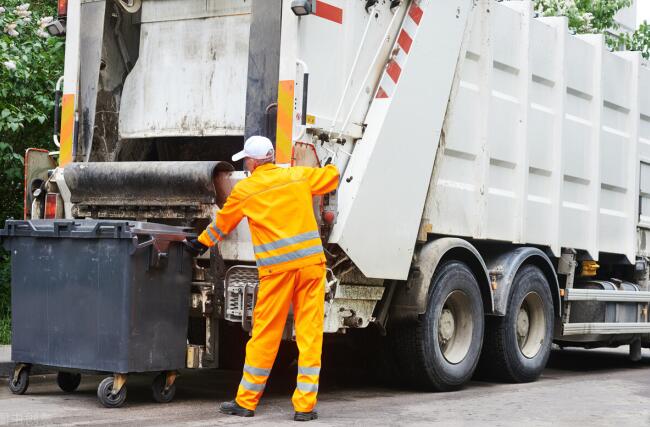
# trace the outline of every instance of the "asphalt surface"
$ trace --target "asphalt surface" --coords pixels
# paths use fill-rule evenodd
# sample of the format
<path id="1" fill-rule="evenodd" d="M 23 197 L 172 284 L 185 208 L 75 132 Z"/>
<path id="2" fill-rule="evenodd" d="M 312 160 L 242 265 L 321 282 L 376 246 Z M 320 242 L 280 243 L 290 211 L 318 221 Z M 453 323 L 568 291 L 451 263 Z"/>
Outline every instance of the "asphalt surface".
<path id="1" fill-rule="evenodd" d="M 323 372 L 318 409 L 321 418 L 311 424 L 336 425 L 443 425 L 447 426 L 486 425 L 494 426 L 553 425 L 625 426 L 650 424 L 650 352 L 645 349 L 643 361 L 628 362 L 626 348 L 615 350 L 554 350 L 548 367 L 539 381 L 529 384 L 503 384 L 473 381 L 462 391 L 451 393 L 428 393 L 343 380 L 332 372 Z M 102 377 L 86 376 L 76 394 L 65 394 L 57 388 L 54 375 L 33 375 L 27 395 L 13 396 L 6 387 L 6 379 L 0 388 L 0 425 L 98 425 L 147 426 L 183 425 L 189 426 L 226 425 L 274 425 L 290 423 L 293 414 L 290 399 L 292 377 L 287 373 L 273 374 L 255 417 L 244 419 L 217 413 L 217 403 L 232 398 L 240 377 L 236 371 L 207 370 L 185 372 L 178 380 L 178 389 L 174 402 L 163 405 L 152 402 L 149 388 L 151 377 L 135 376 L 129 378 L 127 404 L 121 409 L 104 409 L 96 400 L 96 388 Z"/>

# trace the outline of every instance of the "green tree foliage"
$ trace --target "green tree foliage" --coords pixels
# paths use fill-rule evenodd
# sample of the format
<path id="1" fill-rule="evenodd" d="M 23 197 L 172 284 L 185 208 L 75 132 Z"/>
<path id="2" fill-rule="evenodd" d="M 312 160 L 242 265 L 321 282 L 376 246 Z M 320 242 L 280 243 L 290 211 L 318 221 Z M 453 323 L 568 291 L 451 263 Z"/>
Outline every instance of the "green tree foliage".
<path id="1" fill-rule="evenodd" d="M 53 112 L 53 93 L 56 81 L 63 74 L 64 39 L 49 37 L 43 29 L 56 13 L 56 0 L 34 0 L 31 4 L 15 0 L 0 0 L 0 194 L 0 227 L 4 226 L 4 220 L 9 217 L 21 218 L 23 206 L 23 154 L 28 147 L 39 147 L 51 150 L 55 148 L 52 142 Z M 9 284 L 10 278 L 8 254 L 0 250 L 0 343 L 5 343 L 9 338 Z"/>
<path id="2" fill-rule="evenodd" d="M 604 33 L 607 45 L 613 50 L 623 49 L 628 50 L 640 51 L 646 59 L 650 59 L 650 26 L 645 22 L 634 32 L 630 34 L 617 34 L 620 27 L 614 18 L 620 10 L 631 5 L 633 0 L 534 0 L 534 8 L 541 16 L 567 16 L 569 27 L 573 32 L 580 34 L 597 33 Z"/>
<path id="3" fill-rule="evenodd" d="M 620 39 L 618 46 L 624 48 L 625 50 L 638 51 L 642 52 L 644 58 L 650 59 L 650 25 L 645 20 L 633 34 L 623 34 Z"/>

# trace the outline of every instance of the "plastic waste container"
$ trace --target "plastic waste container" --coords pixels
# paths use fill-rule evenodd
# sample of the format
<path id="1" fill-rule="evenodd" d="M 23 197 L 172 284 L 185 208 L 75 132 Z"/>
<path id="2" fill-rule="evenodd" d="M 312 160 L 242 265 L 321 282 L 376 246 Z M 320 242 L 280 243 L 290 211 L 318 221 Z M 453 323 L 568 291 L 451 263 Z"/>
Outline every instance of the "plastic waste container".
<path id="1" fill-rule="evenodd" d="M 12 300 L 12 359 L 16 364 L 16 370 L 9 383 L 12 393 L 23 394 L 28 386 L 30 365 L 37 364 L 59 368 L 58 382 L 63 391 L 73 392 L 79 384 L 81 371 L 113 373 L 98 386 L 98 398 L 103 405 L 109 407 L 121 406 L 126 398 L 126 380 L 129 373 L 160 372 L 153 384 L 154 399 L 161 402 L 171 401 L 175 391 L 174 382 L 177 370 L 185 366 L 189 303 L 192 272 L 192 257 L 182 242 L 190 235 L 185 228 L 142 222 L 85 220 L 8 220 L 0 234 L 3 245 L 11 254 Z"/>

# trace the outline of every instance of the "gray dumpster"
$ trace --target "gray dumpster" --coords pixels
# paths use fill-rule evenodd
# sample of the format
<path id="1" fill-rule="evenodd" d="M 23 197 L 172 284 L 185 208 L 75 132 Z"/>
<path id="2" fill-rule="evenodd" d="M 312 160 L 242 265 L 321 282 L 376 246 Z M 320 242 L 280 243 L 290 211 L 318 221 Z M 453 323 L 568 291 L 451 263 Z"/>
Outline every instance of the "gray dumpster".
<path id="1" fill-rule="evenodd" d="M 23 394 L 20 367 L 27 371 L 23 376 L 28 382 L 28 369 L 32 363 L 60 368 L 59 384 L 66 392 L 78 385 L 76 369 L 112 373 L 110 386 L 98 391 L 98 396 L 105 406 L 121 406 L 120 396 L 127 373 L 160 371 L 166 373 L 162 387 L 168 391 L 177 370 L 185 366 L 188 314 L 192 269 L 192 259 L 182 242 L 189 234 L 185 228 L 140 222 L 85 220 L 36 220 L 26 221 L 8 220 L 0 235 L 4 246 L 11 254 L 12 284 L 12 358 L 17 364 L 12 391 Z"/>

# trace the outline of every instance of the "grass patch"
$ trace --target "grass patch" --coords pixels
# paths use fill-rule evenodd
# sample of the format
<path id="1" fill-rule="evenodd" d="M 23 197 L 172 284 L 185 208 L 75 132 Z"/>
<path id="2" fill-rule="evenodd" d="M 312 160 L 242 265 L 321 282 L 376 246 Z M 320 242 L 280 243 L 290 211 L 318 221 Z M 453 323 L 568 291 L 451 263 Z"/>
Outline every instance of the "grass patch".
<path id="1" fill-rule="evenodd" d="M 9 314 L 5 317 L 0 319 L 0 345 L 5 345 L 11 343 L 11 319 Z"/>

